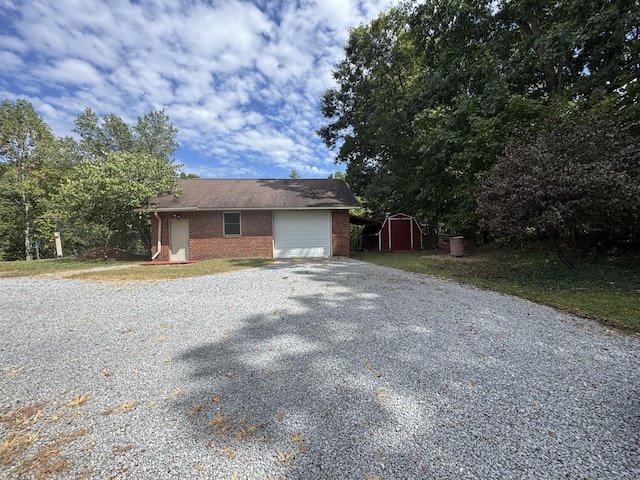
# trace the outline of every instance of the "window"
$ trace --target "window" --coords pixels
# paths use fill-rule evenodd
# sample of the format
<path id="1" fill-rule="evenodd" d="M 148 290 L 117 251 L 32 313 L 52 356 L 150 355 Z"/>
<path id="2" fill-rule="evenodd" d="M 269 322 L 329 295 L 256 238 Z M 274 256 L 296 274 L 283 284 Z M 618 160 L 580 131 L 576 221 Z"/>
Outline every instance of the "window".
<path id="1" fill-rule="evenodd" d="M 224 235 L 241 235 L 240 212 L 235 213 L 224 213 L 223 215 L 224 219 L 223 232 Z"/>

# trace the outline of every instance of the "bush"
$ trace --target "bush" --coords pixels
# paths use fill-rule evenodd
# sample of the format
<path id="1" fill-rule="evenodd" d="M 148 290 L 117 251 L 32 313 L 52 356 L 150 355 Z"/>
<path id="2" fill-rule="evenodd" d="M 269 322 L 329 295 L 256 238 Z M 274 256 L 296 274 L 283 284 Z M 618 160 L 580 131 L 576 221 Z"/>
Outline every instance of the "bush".
<path id="1" fill-rule="evenodd" d="M 541 236 L 551 239 L 559 249 L 560 243 L 592 248 L 606 241 L 607 245 L 628 243 L 638 239 L 640 212 L 640 140 L 629 129 L 610 121 L 598 121 L 587 123 L 563 122 L 524 139 L 508 141 L 503 155 L 490 171 L 476 194 L 477 212 L 483 220 L 483 226 L 493 233 L 522 236 L 532 229 Z"/>

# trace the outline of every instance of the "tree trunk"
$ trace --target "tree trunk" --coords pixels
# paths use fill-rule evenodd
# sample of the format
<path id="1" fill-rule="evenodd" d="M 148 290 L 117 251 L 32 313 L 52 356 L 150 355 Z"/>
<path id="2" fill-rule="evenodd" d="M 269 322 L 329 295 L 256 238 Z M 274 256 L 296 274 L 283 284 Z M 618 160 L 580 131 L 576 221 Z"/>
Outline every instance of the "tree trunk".
<path id="1" fill-rule="evenodd" d="M 29 205 L 26 194 L 23 193 L 24 220 L 24 228 L 25 250 L 25 260 L 29 261 L 33 260 L 32 246 L 31 235 L 31 227 Z"/>
<path id="2" fill-rule="evenodd" d="M 554 59 L 549 59 L 549 53 L 543 45 L 537 43 L 542 34 L 541 30 L 540 23 L 533 12 L 529 12 L 527 18 L 522 17 L 516 20 L 525 41 L 530 44 L 534 48 L 540 60 L 542 71 L 549 96 L 556 96 L 562 93 L 564 85 L 564 76 L 563 69 L 565 65 L 565 58 L 563 54 L 557 54 Z"/>
<path id="3" fill-rule="evenodd" d="M 25 258 L 26 261 L 32 261 L 33 259 L 31 235 L 30 206 L 28 196 L 25 189 L 25 168 L 24 161 L 20 167 L 20 174 L 19 178 L 22 192 L 22 202 L 23 210 L 24 232 Z"/>

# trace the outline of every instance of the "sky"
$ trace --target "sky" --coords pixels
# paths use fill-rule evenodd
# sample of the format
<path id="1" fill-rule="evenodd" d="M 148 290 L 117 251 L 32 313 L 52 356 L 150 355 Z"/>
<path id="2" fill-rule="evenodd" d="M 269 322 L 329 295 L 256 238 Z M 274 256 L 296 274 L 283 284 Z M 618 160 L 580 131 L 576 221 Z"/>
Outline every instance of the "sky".
<path id="1" fill-rule="evenodd" d="M 343 48 L 351 28 L 370 21 L 393 4 L 395 0 L 155 0 L 0 0 L 0 100 L 26 98 L 58 136 L 72 135 L 73 121 L 87 106 L 100 116 L 113 113 L 131 125 L 143 114 L 163 109 L 179 132 L 180 149 L 175 154 L 176 163 L 183 164 L 183 171 L 207 178 L 286 178 L 293 169 L 303 178 L 323 178 L 345 167 L 334 163 L 335 153 L 325 146 L 315 132 L 327 123 L 319 111 L 323 92 L 335 85 L 330 72 L 344 56 Z"/>

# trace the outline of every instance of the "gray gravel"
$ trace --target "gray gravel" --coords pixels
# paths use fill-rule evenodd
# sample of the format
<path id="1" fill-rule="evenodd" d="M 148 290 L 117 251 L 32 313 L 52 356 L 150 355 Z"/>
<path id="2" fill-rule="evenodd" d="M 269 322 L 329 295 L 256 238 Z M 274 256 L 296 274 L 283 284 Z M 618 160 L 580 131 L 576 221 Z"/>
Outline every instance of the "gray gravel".
<path id="1" fill-rule="evenodd" d="M 268 267 L 207 277 L 150 284 L 130 283 L 111 284 L 63 279 L 21 278 L 0 280 L 0 443 L 28 433 L 31 443 L 0 465 L 0 478 L 37 477 L 57 462 L 60 478 L 417 479 L 514 478 L 635 479 L 640 477 L 640 339 L 520 299 L 347 259 L 318 262 L 282 262 Z M 78 407 L 68 403 L 82 395 L 91 396 Z"/>

